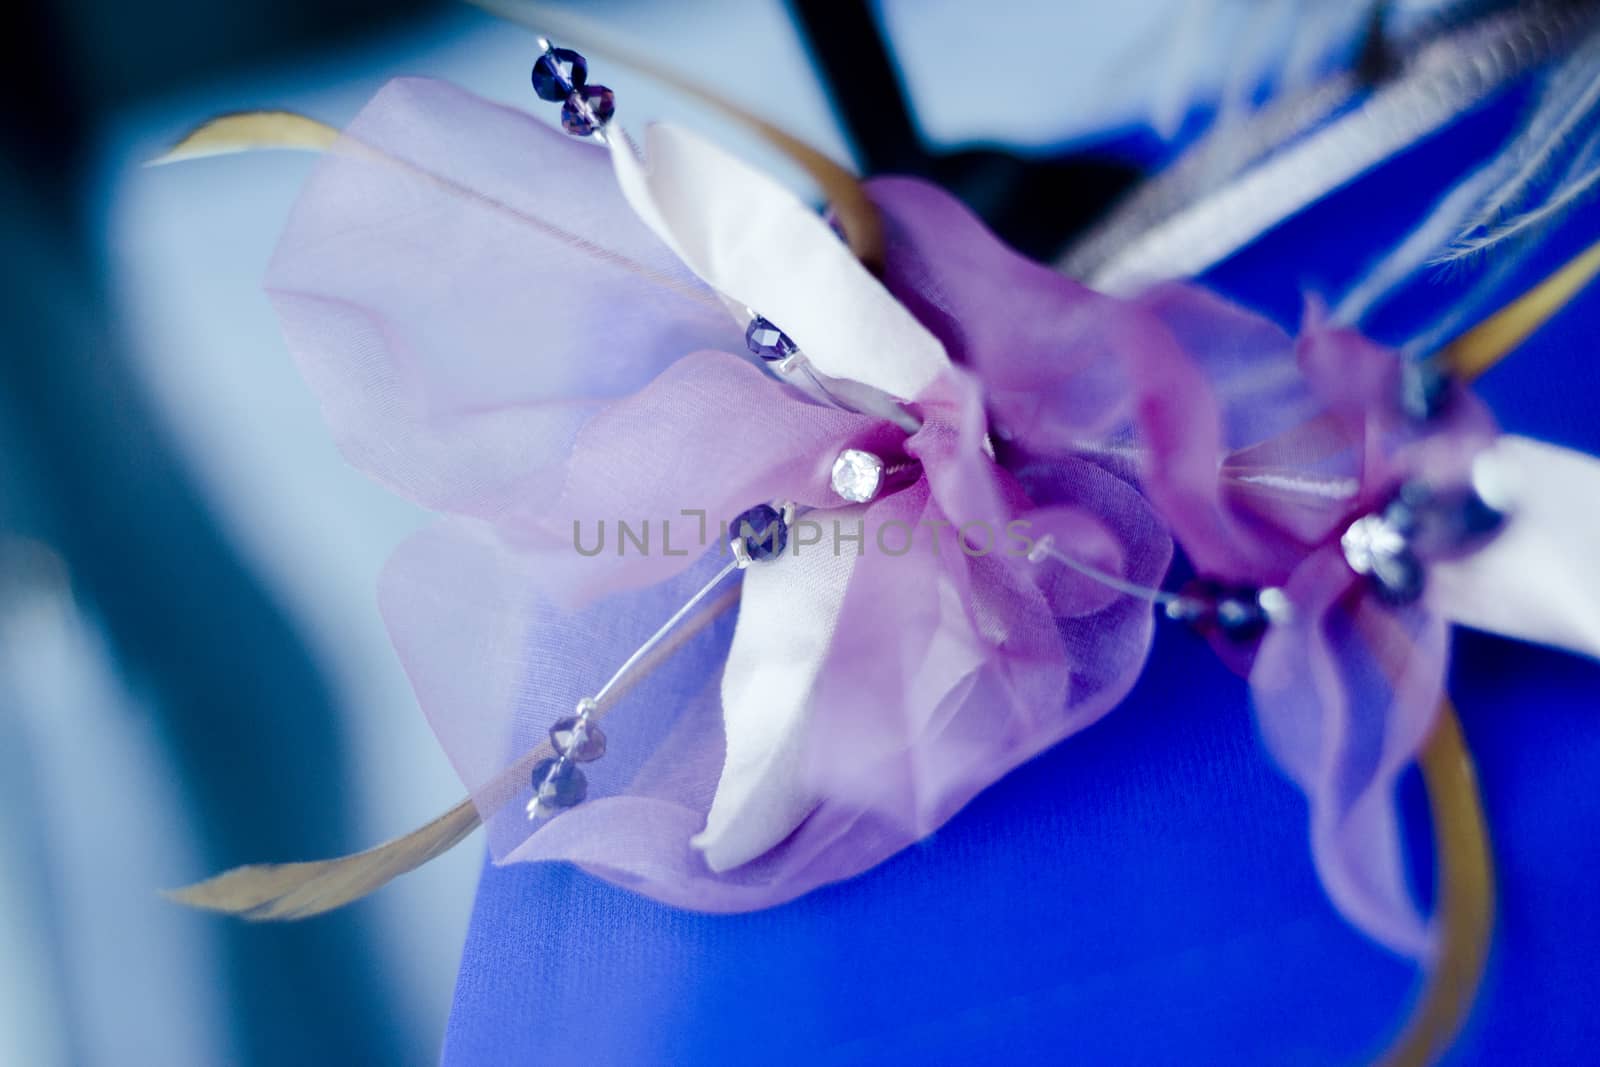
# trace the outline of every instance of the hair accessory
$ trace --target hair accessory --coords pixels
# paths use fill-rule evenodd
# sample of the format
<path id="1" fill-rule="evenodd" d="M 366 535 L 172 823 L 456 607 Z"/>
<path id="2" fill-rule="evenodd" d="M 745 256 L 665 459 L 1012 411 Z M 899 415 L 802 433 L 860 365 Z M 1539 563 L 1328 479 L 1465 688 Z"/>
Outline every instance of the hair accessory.
<path id="1" fill-rule="evenodd" d="M 721 911 L 763 906 L 863 869 L 927 833 L 1000 773 L 1111 709 L 1138 674 L 1153 622 L 1149 601 L 1065 568 L 1043 575 L 1025 556 L 1035 536 L 1128 588 L 1152 588 L 1168 564 L 1169 542 L 1130 480 L 1099 462 L 1118 426 L 1113 395 L 1104 411 L 1065 407 L 1031 423 L 1009 398 L 1099 394 L 1100 360 L 1138 316 L 1000 247 L 964 208 L 919 182 L 881 182 L 869 193 L 891 226 L 881 282 L 858 265 L 825 221 L 762 175 L 681 130 L 652 128 L 648 167 L 623 137 L 606 138 L 609 156 L 546 134 L 548 127 L 436 83 L 408 80 L 390 85 L 343 134 L 297 208 L 268 280 L 289 339 L 350 459 L 446 517 L 399 553 L 384 577 L 383 611 L 429 717 L 471 790 L 501 860 L 571 859 L 669 902 Z M 745 563 L 737 625 L 704 629 L 692 657 L 668 634 Z M 548 47 L 534 68 L 540 98 L 594 89 L 581 56 Z M 727 353 L 745 347 L 815 373 L 817 390 L 799 391 Z M 752 498 L 795 502 L 746 508 L 732 526 L 732 563 L 705 539 L 708 527 Z M 581 677 L 617 649 L 625 665 L 607 686 L 583 698 Z M 1042 323 L 1082 335 L 1083 359 L 1044 360 L 1060 342 Z M 415 301 L 411 286 L 436 277 L 461 299 Z M 964 244 L 983 264 L 951 275 L 938 260 Z M 816 269 L 796 275 L 786 258 L 741 251 L 779 247 Z M 959 293 L 953 315 L 932 315 L 931 293 Z M 535 308 L 511 290 L 560 292 Z M 1005 448 L 992 443 L 990 419 L 1004 424 Z M 762 307 L 745 321 L 727 307 Z"/>
<path id="2" fill-rule="evenodd" d="M 1405 358 L 1308 308 L 1300 337 L 1194 286 L 1174 282 L 1123 300 L 1092 291 L 1007 249 L 947 193 L 913 179 L 843 183 L 853 233 L 872 223 L 875 274 L 790 190 L 683 129 L 651 127 L 642 157 L 628 137 L 607 133 L 615 103 L 578 53 L 544 44 L 531 81 L 576 138 L 437 82 L 405 79 L 387 85 L 338 139 L 295 210 L 267 283 L 288 340 L 350 461 L 441 517 L 401 549 L 383 576 L 382 611 L 416 690 L 503 862 L 566 860 L 665 902 L 717 912 L 764 907 L 868 868 L 936 828 L 996 777 L 1115 708 L 1142 668 L 1157 613 L 1195 628 L 1248 677 L 1266 747 L 1309 798 L 1311 849 L 1331 900 L 1351 922 L 1392 950 L 1426 961 L 1435 945 L 1405 881 L 1393 786 L 1435 723 L 1451 620 L 1600 654 L 1596 571 L 1565 496 L 1600 500 L 1600 463 L 1502 433 L 1462 382 L 1476 365 L 1468 348 Z M 305 914 L 343 901 L 461 838 L 473 817 L 459 809 L 414 836 L 305 876 L 360 883 L 304 903 L 301 884 L 242 894 L 262 914 Z M 1174 592 L 1163 588 L 1175 537 L 1199 575 Z M 1558 279 L 1568 296 L 1600 266 L 1594 252 Z M 623 663 L 597 691 L 592 665 Z"/>

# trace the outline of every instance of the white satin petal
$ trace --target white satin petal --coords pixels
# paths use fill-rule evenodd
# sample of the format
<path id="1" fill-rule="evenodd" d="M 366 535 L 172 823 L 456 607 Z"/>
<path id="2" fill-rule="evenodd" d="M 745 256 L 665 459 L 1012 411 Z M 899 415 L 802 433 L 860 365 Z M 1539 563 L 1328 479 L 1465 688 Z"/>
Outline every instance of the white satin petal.
<path id="1" fill-rule="evenodd" d="M 1431 602 L 1454 623 L 1600 658 L 1600 460 L 1583 453 L 1507 434 L 1498 440 L 1489 454 L 1509 495 L 1510 517 L 1502 533 L 1481 550 L 1460 560 L 1436 564 L 1429 577 Z"/>
<path id="2" fill-rule="evenodd" d="M 827 376 L 860 382 L 900 398 L 915 398 L 949 363 L 941 344 L 861 264 L 822 219 L 784 186 L 708 141 L 672 125 L 655 124 L 647 132 L 646 168 L 624 136 L 610 139 L 614 169 L 624 195 L 640 217 L 708 286 L 774 322 L 797 343 L 813 366 Z"/>
<path id="3" fill-rule="evenodd" d="M 721 681 L 726 745 L 725 764 L 703 831 L 692 840 L 713 871 L 723 872 L 758 857 L 786 838 L 815 807 L 817 798 L 804 786 L 805 742 L 813 685 L 831 641 L 845 592 L 857 558 L 853 552 L 837 553 L 825 542 L 764 564 L 756 563 L 744 572 L 738 620 Z M 842 509 L 825 515 L 853 523 L 857 509 Z"/>

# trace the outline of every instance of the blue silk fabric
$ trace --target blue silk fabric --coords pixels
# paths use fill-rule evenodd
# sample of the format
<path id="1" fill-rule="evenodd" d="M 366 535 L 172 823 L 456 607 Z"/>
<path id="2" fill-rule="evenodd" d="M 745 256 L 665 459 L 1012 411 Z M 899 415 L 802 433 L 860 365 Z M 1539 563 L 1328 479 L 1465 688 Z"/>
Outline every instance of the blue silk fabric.
<path id="1" fill-rule="evenodd" d="M 764 913 L 715 917 L 670 909 L 562 865 L 485 866 L 463 958 L 443 1056 L 446 1064 L 844 1064 L 848 1063 L 1345 1064 L 1369 1060 L 1396 1034 L 1420 987 L 1417 971 L 1350 930 L 1327 905 L 1309 863 L 1304 800 L 1273 768 L 1256 737 L 1245 687 L 1193 633 L 1163 622 L 1146 673 L 1129 699 L 1106 719 L 996 783 L 929 839 L 860 877 Z M 1458 629 L 1449 684 L 1478 770 L 1496 865 L 1498 910 L 1485 987 L 1448 1064 L 1594 1063 L 1600 1034 L 1600 664 Z M 1212 272 L 1206 283 L 1294 327 L 1307 294 L 1337 295 L 1514 126 L 1521 100 L 1514 94 L 1483 108 L 1274 230 Z M 1600 454 L 1600 285 L 1577 300 L 1477 385 L 1507 430 Z M 1396 344 L 1461 299 L 1486 263 L 1415 283 L 1368 324 L 1377 337 Z M 1588 207 L 1543 237 L 1538 251 L 1499 291 L 1509 297 L 1600 236 L 1600 211 Z M 1420 886 L 1431 885 L 1430 845 L 1420 780 L 1414 771 L 1401 786 Z"/>

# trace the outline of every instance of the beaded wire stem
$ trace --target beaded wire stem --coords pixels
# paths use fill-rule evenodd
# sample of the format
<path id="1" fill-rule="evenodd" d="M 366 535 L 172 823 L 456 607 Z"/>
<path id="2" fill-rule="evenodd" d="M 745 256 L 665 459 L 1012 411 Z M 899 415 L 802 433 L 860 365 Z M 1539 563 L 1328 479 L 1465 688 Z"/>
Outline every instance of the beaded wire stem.
<path id="1" fill-rule="evenodd" d="M 587 795 L 587 780 L 578 764 L 597 760 L 606 753 L 606 737 L 592 719 L 612 694 L 632 683 L 635 673 L 668 638 L 729 577 L 753 564 L 777 558 L 787 545 L 788 532 L 796 516 L 796 506 L 788 502 L 779 506 L 761 504 L 744 512 L 731 523 L 727 544 L 732 558 L 659 627 L 622 664 L 594 694 L 578 700 L 574 715 L 558 720 L 548 731 L 554 756 L 535 763 L 530 775 L 533 793 L 525 809 L 530 820 L 548 818 L 583 801 Z"/>
<path id="2" fill-rule="evenodd" d="M 737 557 L 709 580 L 646 640 L 593 695 L 578 700 L 574 715 L 557 721 L 549 730 L 552 748 L 556 755 L 535 765 L 531 773 L 534 793 L 526 808 L 530 820 L 548 817 L 583 800 L 587 792 L 587 781 L 576 764 L 596 760 L 605 754 L 606 736 L 592 720 L 602 703 L 620 686 L 626 684 L 639 665 L 741 565 Z"/>

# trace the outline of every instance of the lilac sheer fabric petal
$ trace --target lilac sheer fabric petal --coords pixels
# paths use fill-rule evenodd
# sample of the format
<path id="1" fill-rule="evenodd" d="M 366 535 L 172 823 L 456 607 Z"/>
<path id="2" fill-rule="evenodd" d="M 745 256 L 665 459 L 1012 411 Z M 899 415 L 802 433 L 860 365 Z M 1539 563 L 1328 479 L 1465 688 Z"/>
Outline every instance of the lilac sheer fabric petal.
<path id="1" fill-rule="evenodd" d="M 724 552 L 725 527 L 750 506 L 779 500 L 817 507 L 838 503 L 830 484 L 831 467 L 842 448 L 854 441 L 872 439 L 881 426 L 878 420 L 810 402 L 737 356 L 705 351 L 684 358 L 643 389 L 604 408 L 577 433 L 559 494 L 520 502 L 503 523 L 516 543 L 546 560 L 553 589 L 569 601 L 653 583 L 679 573 L 712 547 Z"/>
<path id="2" fill-rule="evenodd" d="M 815 790 L 829 800 L 878 811 L 912 841 L 928 833 L 997 776 L 1065 733 L 1040 730 L 1039 719 L 1059 723 L 1067 695 L 1068 669 L 1058 635 L 1041 596 L 996 558 L 966 556 L 923 482 L 870 506 L 865 516 L 866 554 L 857 562 L 840 613 L 832 648 L 816 683 L 810 766 Z"/>
<path id="3" fill-rule="evenodd" d="M 1137 438 L 1146 451 L 1142 484 L 1199 571 L 1224 580 L 1278 584 L 1347 510 L 1356 482 L 1348 440 L 1322 415 L 1317 400 L 1296 364 L 1294 341 L 1270 323 L 1195 287 L 1168 285 L 1150 291 L 1138 301 L 1161 325 L 1162 338 L 1137 349 L 1135 377 Z"/>
<path id="4" fill-rule="evenodd" d="M 1031 551 L 1047 537 L 1053 545 L 1067 546 L 1073 560 L 1106 574 L 1122 576 L 1129 570 L 1125 546 L 1115 533 L 1091 511 L 1077 507 L 1055 506 L 1034 509 L 1011 525 L 1007 532 L 1019 551 Z M 1030 564 L 1035 584 L 1058 620 L 1072 619 L 1102 611 L 1123 595 L 1103 582 L 1047 556 Z"/>
<path id="5" fill-rule="evenodd" d="M 977 792 L 1021 762 L 1095 721 L 1118 703 L 1130 688 L 1148 654 L 1153 618 L 1148 601 L 1108 591 L 1052 561 L 1028 565 L 1017 540 L 1052 533 L 1075 555 L 1139 585 L 1158 584 L 1170 560 L 1170 542 L 1133 487 L 1086 461 L 1064 461 L 1025 472 L 1039 499 L 1053 505 L 1025 512 L 1003 548 L 979 554 L 985 546 L 960 541 L 938 498 L 922 483 L 871 506 L 865 521 L 867 554 L 856 566 L 841 610 L 833 647 L 817 683 L 810 766 L 818 795 L 868 808 L 913 840 L 935 829 Z"/>
<path id="6" fill-rule="evenodd" d="M 987 406 L 997 436 L 1044 451 L 1062 452 L 1103 446 L 1103 440 L 1126 420 L 1130 400 L 1123 357 L 1138 317 L 1127 307 L 1016 253 L 988 231 L 972 212 L 942 189 L 915 179 L 881 178 L 867 182 L 867 191 L 883 217 L 886 243 L 884 280 L 889 290 L 941 339 L 952 360 L 969 368 L 983 381 Z"/>
<path id="7" fill-rule="evenodd" d="M 904 443 L 905 453 L 919 461 L 942 516 L 958 530 L 971 527 L 970 533 L 991 543 L 1010 517 L 1028 506 L 1028 500 L 1012 477 L 996 463 L 989 450 L 983 390 L 974 376 L 959 368 L 951 368 L 917 399 L 923 421 L 921 427 Z"/>
<path id="8" fill-rule="evenodd" d="M 1358 443 L 1362 490 L 1357 506 L 1370 508 L 1382 505 L 1384 495 L 1403 479 L 1418 479 L 1442 488 L 1467 480 L 1472 459 L 1495 439 L 1499 430 L 1486 405 L 1459 384 L 1451 384 L 1440 414 L 1424 423 L 1416 423 L 1399 410 L 1400 364 L 1398 355 L 1349 329 L 1330 326 L 1321 321 L 1313 305 L 1298 345 L 1298 363 L 1331 417 L 1341 425 L 1343 438 Z"/>
<path id="9" fill-rule="evenodd" d="M 1298 615 L 1291 623 L 1273 627 L 1263 642 L 1250 677 L 1262 737 L 1281 767 L 1306 791 L 1310 807 L 1310 837 L 1316 868 L 1335 906 L 1355 925 L 1386 947 L 1411 958 L 1428 959 L 1432 938 L 1408 888 L 1395 793 L 1397 778 L 1419 749 L 1433 723 L 1443 685 L 1447 653 L 1447 628 L 1442 619 L 1418 606 L 1392 610 L 1369 596 L 1333 546 L 1307 559 L 1285 586 Z"/>
<path id="10" fill-rule="evenodd" d="M 363 109 L 316 170 L 296 206 L 265 280 L 290 345 L 347 459 L 379 480 L 429 508 L 488 517 L 560 485 L 550 465 L 598 405 L 638 389 L 681 355 L 704 348 L 743 349 L 736 325 L 712 294 L 636 219 L 617 189 L 607 155 L 531 118 L 439 82 L 404 78 L 390 83 Z"/>
<path id="11" fill-rule="evenodd" d="M 1261 732 L 1274 758 L 1309 797 L 1312 852 L 1330 899 L 1351 922 L 1396 952 L 1424 960 L 1430 951 L 1429 931 L 1408 891 L 1394 793 L 1396 778 L 1421 748 L 1443 692 L 1447 627 L 1423 605 L 1385 605 L 1346 563 L 1337 541 L 1349 521 L 1383 507 L 1402 484 L 1414 478 L 1443 489 L 1465 481 L 1473 457 L 1493 440 L 1496 428 L 1482 405 L 1462 389 L 1453 387 L 1440 417 L 1419 423 L 1401 411 L 1401 357 L 1356 333 L 1329 325 L 1313 302 L 1296 341 L 1260 318 L 1193 287 L 1162 286 L 1137 301 L 1161 322 L 1172 344 L 1152 344 L 1133 355 L 1137 441 L 1145 453 L 1144 486 L 1201 573 L 1258 587 L 1283 585 L 1294 618 L 1270 627 L 1258 650 L 1216 642 L 1230 662 L 1248 672 Z"/>

